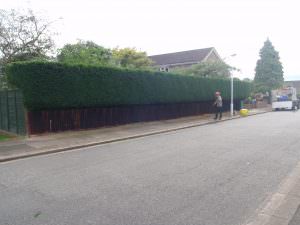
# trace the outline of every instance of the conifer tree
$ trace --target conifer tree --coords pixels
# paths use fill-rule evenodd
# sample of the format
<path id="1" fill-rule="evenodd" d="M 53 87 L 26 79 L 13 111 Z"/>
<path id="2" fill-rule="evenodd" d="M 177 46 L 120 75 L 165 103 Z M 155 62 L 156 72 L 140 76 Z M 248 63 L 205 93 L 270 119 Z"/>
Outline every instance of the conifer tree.
<path id="1" fill-rule="evenodd" d="M 264 45 L 260 51 L 259 56 L 260 54 L 260 58 L 257 62 L 257 66 L 256 64 L 254 83 L 256 88 L 256 91 L 261 92 L 270 91 L 270 90 L 278 88 L 282 86 L 284 80 L 283 75 L 283 68 L 281 63 L 280 60 L 278 52 L 277 52 L 269 39 L 267 39 L 264 44 Z"/>

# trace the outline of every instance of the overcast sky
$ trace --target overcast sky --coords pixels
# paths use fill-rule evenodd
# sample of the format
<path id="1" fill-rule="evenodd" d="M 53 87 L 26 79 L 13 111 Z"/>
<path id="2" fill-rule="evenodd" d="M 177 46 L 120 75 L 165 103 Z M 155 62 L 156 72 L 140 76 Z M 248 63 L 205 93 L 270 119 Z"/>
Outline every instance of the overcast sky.
<path id="1" fill-rule="evenodd" d="M 299 27 L 300 15 L 299 11 L 300 7 L 299 0 L 79 0 L 0 0 L 0 8 L 6 9 L 15 8 L 31 8 L 45 17 L 52 20 L 62 18 L 52 28 L 60 33 L 55 39 L 58 47 L 62 47 L 66 43 L 75 43 L 77 39 L 91 40 L 105 47 L 135 47 L 139 50 L 147 51 L 148 55 L 165 53 L 211 47 L 215 47 L 221 56 L 231 65 L 241 69 L 241 73 L 234 75 L 240 78 L 253 78 L 255 66 L 259 55 L 259 51 L 268 36 L 279 53 L 284 69 L 284 75 L 286 80 L 300 79 L 300 60 L 298 56 L 300 51 L 300 34 Z M 227 56 L 237 54 L 231 58 Z"/>

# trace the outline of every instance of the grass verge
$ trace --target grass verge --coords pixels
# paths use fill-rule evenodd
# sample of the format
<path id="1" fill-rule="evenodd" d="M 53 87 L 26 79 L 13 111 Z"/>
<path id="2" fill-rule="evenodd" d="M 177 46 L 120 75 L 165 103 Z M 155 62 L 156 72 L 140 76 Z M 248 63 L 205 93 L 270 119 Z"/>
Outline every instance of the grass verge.
<path id="1" fill-rule="evenodd" d="M 5 141 L 6 141 L 12 138 L 12 136 L 6 134 L 0 133 L 0 142 Z"/>

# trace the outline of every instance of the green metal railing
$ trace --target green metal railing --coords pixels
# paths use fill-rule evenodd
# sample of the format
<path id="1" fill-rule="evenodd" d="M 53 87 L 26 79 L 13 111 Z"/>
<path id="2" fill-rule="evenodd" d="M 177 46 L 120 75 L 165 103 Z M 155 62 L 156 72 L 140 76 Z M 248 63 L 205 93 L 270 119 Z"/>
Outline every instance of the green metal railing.
<path id="1" fill-rule="evenodd" d="M 24 109 L 23 98 L 22 93 L 18 90 L 10 90 L 6 91 L 0 91 L 0 129 L 6 131 L 20 135 L 25 135 L 26 133 L 25 111 Z"/>

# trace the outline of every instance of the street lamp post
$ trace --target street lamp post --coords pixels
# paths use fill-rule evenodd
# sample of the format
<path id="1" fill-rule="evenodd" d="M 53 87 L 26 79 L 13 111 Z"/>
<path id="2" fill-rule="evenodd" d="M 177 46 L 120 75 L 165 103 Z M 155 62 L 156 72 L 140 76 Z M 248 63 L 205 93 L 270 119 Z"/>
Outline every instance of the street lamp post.
<path id="1" fill-rule="evenodd" d="M 233 95 L 233 75 L 234 74 L 230 73 L 231 83 L 230 81 L 231 85 L 231 95 L 230 110 L 230 115 L 232 119 L 234 110 Z M 223 60 L 226 61 L 224 60 L 230 57 L 234 57 L 237 55 L 235 54 L 231 54 L 233 55 L 229 55 L 229 56 L 224 58 Z"/>
<path id="2" fill-rule="evenodd" d="M 234 107 L 233 102 L 233 75 L 231 72 L 231 100 L 230 107 L 230 111 L 231 119 L 233 116 L 233 105 Z"/>

